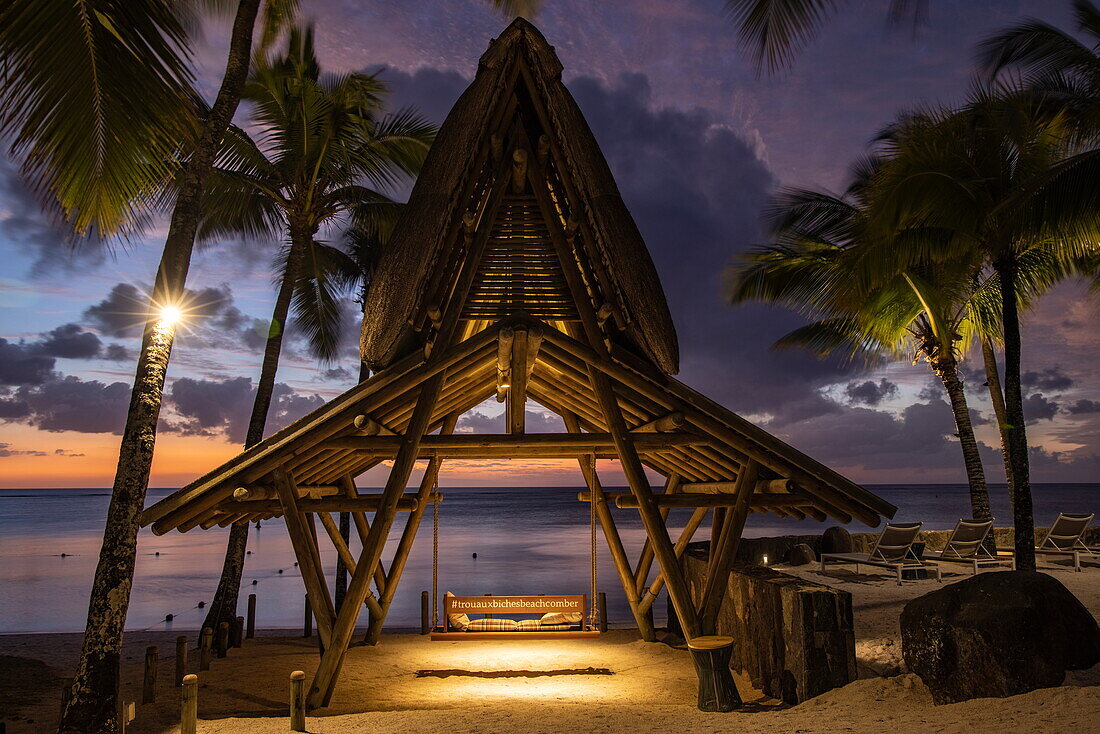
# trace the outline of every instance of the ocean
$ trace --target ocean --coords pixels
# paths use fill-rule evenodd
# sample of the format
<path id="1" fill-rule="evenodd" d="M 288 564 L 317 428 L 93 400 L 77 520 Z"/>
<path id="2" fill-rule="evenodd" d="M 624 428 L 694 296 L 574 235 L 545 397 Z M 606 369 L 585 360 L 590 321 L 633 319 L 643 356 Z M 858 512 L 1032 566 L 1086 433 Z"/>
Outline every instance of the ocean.
<path id="1" fill-rule="evenodd" d="M 502 594 L 588 594 L 591 572 L 588 504 L 576 501 L 577 488 L 560 487 L 482 488 L 442 487 L 446 497 L 439 512 L 439 594 L 449 590 L 459 595 Z M 83 629 L 109 495 L 108 489 L 9 489 L 0 491 L 0 633 L 76 631 Z M 137 568 L 126 628 L 134 630 L 193 630 L 200 625 L 206 613 L 197 604 L 212 597 L 220 571 L 228 530 L 177 532 L 158 537 L 143 528 L 139 537 Z M 282 520 L 271 520 L 252 528 L 241 593 L 242 612 L 246 594 L 257 593 L 257 625 L 264 628 L 293 628 L 303 624 L 304 591 Z M 958 518 L 970 515 L 966 485 L 872 485 L 867 488 L 899 507 L 897 521 L 923 521 L 926 529 L 950 529 Z M 426 514 L 389 616 L 387 629 L 418 629 L 421 591 L 432 589 L 432 515 Z M 1048 526 L 1059 512 L 1100 512 L 1100 484 L 1034 484 L 1035 523 Z M 598 587 L 608 594 L 610 623 L 629 624 L 630 616 L 603 538 L 598 534 Z M 748 520 L 746 537 L 819 533 L 830 523 L 801 522 L 754 514 Z M 615 517 L 632 560 L 638 556 L 645 535 L 635 510 L 615 510 Z M 991 484 L 991 497 L 998 526 L 1011 524 L 1006 487 Z M 337 556 L 322 533 L 321 556 L 331 575 Z M 691 512 L 676 510 L 669 519 L 674 536 Z M 149 504 L 172 492 L 168 489 L 150 489 Z M 398 540 L 391 537 L 383 560 L 387 565 Z M 659 623 L 666 607 L 662 599 L 653 607 Z M 856 521 L 847 526 L 854 533 L 868 530 Z M 709 538 L 709 526 L 703 525 L 696 539 Z M 359 551 L 353 530 L 352 552 Z"/>

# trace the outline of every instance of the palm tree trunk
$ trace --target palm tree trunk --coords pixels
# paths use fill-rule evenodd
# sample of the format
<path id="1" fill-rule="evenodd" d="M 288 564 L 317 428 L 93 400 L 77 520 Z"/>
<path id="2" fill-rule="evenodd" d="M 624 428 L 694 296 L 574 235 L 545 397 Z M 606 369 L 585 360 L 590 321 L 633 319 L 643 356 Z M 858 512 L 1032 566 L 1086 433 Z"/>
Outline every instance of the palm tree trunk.
<path id="1" fill-rule="evenodd" d="M 1006 415 L 1005 432 L 1007 436 L 1006 446 L 1014 489 L 1013 508 L 1015 561 L 1018 570 L 1033 571 L 1035 567 L 1033 507 L 1029 476 L 1029 461 L 1021 383 L 1021 337 L 1016 289 L 1018 266 L 1013 256 L 1009 255 L 999 260 L 995 265 L 1001 282 L 1002 318 L 1004 332 L 1005 378 L 1004 391 Z"/>
<path id="2" fill-rule="evenodd" d="M 1006 475 L 1006 482 L 1008 486 L 1010 502 L 1015 503 L 1015 494 L 1011 463 L 1009 459 L 1007 447 L 1007 421 L 1004 394 L 998 369 L 996 356 L 992 342 L 987 338 L 981 338 L 981 345 L 990 396 L 998 426 L 1002 449 L 1002 454 Z"/>
<path id="3" fill-rule="evenodd" d="M 281 347 L 293 294 L 305 247 L 300 235 L 291 234 L 292 241 L 274 308 L 252 411 L 245 439 L 245 449 L 262 441 L 272 398 L 281 351 Z M 235 523 L 231 528 L 221 575 L 214 599 L 203 626 L 215 629 L 220 621 L 231 622 L 236 616 L 247 545 L 249 523 Z"/>
<path id="4" fill-rule="evenodd" d="M 973 518 L 977 520 L 983 520 L 991 517 L 989 498 L 983 466 L 972 424 L 963 384 L 958 375 L 956 358 L 952 356 L 932 361 L 932 368 L 943 384 L 949 398 L 963 455 L 968 480 Z"/>
<path id="5" fill-rule="evenodd" d="M 216 99 L 206 119 L 193 154 L 183 168 L 180 188 L 150 302 L 134 384 L 120 448 L 119 459 L 98 562 L 91 591 L 86 630 L 70 697 L 59 723 L 59 732 L 87 734 L 118 731 L 119 666 L 125 622 L 133 579 L 140 516 L 145 502 L 166 373 L 174 336 L 173 326 L 157 319 L 158 304 L 178 303 L 184 290 L 200 214 L 200 203 L 205 183 L 226 128 L 236 110 L 249 64 L 253 28 L 260 0 L 241 0 L 236 11 L 225 73 Z"/>

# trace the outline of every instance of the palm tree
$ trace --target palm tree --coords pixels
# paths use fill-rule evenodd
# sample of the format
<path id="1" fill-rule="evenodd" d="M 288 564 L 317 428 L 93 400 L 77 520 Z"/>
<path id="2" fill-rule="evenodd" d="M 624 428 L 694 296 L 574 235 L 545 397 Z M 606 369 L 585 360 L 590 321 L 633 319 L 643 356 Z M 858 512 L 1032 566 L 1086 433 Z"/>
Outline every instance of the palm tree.
<path id="1" fill-rule="evenodd" d="M 276 260 L 278 291 L 245 444 L 246 448 L 262 440 L 274 386 L 287 319 L 292 308 L 314 354 L 324 362 L 336 358 L 342 324 L 339 297 L 363 278 L 358 257 L 316 238 L 321 229 L 352 222 L 365 233 L 358 240 L 378 236 L 393 219 L 400 206 L 375 190 L 417 173 L 434 135 L 434 127 L 407 110 L 385 118 L 380 115 L 385 86 L 374 74 L 322 75 L 315 53 L 312 28 L 290 31 L 285 53 L 274 57 L 258 56 L 242 97 L 252 104 L 252 125 L 257 131 L 255 140 L 239 128 L 232 128 L 209 184 L 200 236 L 213 239 L 239 233 L 285 240 Z M 204 626 L 212 627 L 235 616 L 248 532 L 247 522 L 232 527 L 221 579 Z"/>
<path id="2" fill-rule="evenodd" d="M 989 295 L 997 284 L 991 279 L 976 281 L 967 267 L 924 267 L 894 274 L 879 283 L 860 276 L 860 257 L 868 242 L 868 181 L 873 175 L 873 162 L 858 172 L 857 180 L 842 197 L 794 188 L 781 193 L 769 214 L 775 243 L 747 252 L 732 270 L 727 293 L 732 302 L 760 301 L 783 304 L 816 320 L 780 338 L 775 346 L 808 348 L 823 356 L 839 353 L 848 358 L 862 358 L 871 363 L 882 356 L 911 357 L 927 362 L 944 387 L 953 413 L 969 485 L 972 515 L 979 520 L 991 517 L 986 480 L 962 380 L 958 373 L 959 359 L 978 332 L 979 325 L 987 322 Z"/>
<path id="3" fill-rule="evenodd" d="M 1099 154 L 1093 149 L 1078 150 L 1071 117 L 1063 107 L 1036 95 L 1014 90 L 1000 90 L 998 95 L 979 89 L 967 105 L 958 111 L 938 110 L 906 116 L 883 136 L 884 161 L 876 177 L 873 230 L 881 233 L 931 228 L 947 234 L 934 243 L 917 237 L 902 247 L 880 248 L 873 266 L 883 274 L 900 271 L 929 262 L 980 261 L 998 276 L 1005 363 L 1004 393 L 1006 447 L 1014 496 L 1015 551 L 1019 569 L 1034 570 L 1033 522 L 1028 453 L 1021 385 L 1020 301 L 1028 299 L 1028 291 L 1040 292 L 1075 268 L 1078 260 L 1095 252 L 1100 222 Z M 1045 264 L 1046 269 L 1029 279 L 1021 276 L 1028 260 Z"/>
<path id="4" fill-rule="evenodd" d="M 226 128 L 236 109 L 246 73 L 259 0 L 242 0 L 236 4 L 225 73 L 214 103 L 206 114 L 195 114 L 186 29 L 194 22 L 195 9 L 215 2 L 113 1 L 13 0 L 0 11 L 0 54 L 4 59 L 0 97 L 0 132 L 13 136 L 13 152 L 44 201 L 80 234 L 113 235 L 141 220 L 157 188 L 173 174 L 181 183 L 150 302 L 98 565 L 93 582 L 86 633 L 69 703 L 62 715 L 60 731 L 114 731 L 117 725 L 118 663 L 133 574 L 139 516 L 144 502 L 166 369 L 174 336 L 173 325 L 159 309 L 180 304 L 194 240 L 203 186 Z M 287 12 L 294 0 L 275 0 L 269 5 Z"/>

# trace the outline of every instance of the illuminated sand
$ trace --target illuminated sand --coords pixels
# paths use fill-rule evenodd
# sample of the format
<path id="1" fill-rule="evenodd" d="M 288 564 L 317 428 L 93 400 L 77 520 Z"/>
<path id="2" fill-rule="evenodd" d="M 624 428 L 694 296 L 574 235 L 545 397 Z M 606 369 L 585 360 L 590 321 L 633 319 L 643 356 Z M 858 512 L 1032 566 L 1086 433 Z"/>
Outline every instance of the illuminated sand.
<path id="1" fill-rule="evenodd" d="M 885 576 L 831 571 L 826 578 L 804 567 L 793 572 L 849 590 L 854 594 L 861 680 L 793 708 L 785 708 L 753 691 L 742 678 L 738 682 L 751 710 L 733 714 L 704 714 L 695 709 L 695 676 L 686 650 L 640 642 L 632 632 L 614 631 L 597 640 L 463 643 L 431 642 L 417 635 L 387 635 L 379 647 L 352 647 L 332 706 L 306 720 L 309 732 L 474 732 L 650 731 L 707 732 L 726 729 L 751 732 L 909 730 L 915 727 L 947 732 L 1095 730 L 1100 719 L 1100 668 L 1070 674 L 1064 686 L 1005 699 L 985 699 L 935 708 L 926 689 L 916 676 L 898 674 L 897 616 L 904 602 L 935 587 L 934 581 L 898 587 Z M 286 708 L 291 670 L 312 671 L 317 662 L 315 643 L 285 632 L 266 632 L 201 674 L 199 731 L 208 734 L 287 732 Z M 178 721 L 178 690 L 171 687 L 173 633 L 130 633 L 127 638 L 124 698 L 140 700 L 141 664 L 146 644 L 159 644 L 162 655 L 158 704 L 142 707 L 131 732 L 173 732 Z M 0 657 L 5 700 L 13 693 L 27 701 L 14 720 L 8 702 L 0 712 L 10 732 L 49 730 L 57 715 L 58 688 L 43 667 Z M 60 674 L 75 660 L 80 641 L 79 635 L 21 635 L 0 638 L 0 655 L 43 661 Z M 565 675 L 526 677 L 415 677 L 417 670 L 504 671 L 544 671 L 589 668 L 610 668 L 616 675 Z M 1100 611 L 1100 566 L 1078 574 L 1060 569 L 1052 570 L 1095 614 Z"/>

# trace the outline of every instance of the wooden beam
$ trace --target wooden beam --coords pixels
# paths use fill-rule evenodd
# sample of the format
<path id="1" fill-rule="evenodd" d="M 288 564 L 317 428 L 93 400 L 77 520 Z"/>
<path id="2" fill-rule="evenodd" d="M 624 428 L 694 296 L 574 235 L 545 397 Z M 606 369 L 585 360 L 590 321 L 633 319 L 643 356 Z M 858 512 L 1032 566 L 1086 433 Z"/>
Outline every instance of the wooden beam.
<path id="1" fill-rule="evenodd" d="M 250 486 L 236 488 L 232 494 L 233 499 L 238 501 L 253 500 L 278 500 L 279 496 L 277 488 L 272 485 L 248 485 Z M 340 487 L 335 485 L 300 485 L 296 487 L 301 499 L 315 499 L 340 494 Z"/>
<path id="2" fill-rule="evenodd" d="M 675 508 L 713 508 L 733 507 L 740 503 L 736 495 L 729 494 L 713 495 L 700 495 L 676 494 L 674 495 L 658 495 L 654 497 L 656 505 L 662 509 Z M 762 509 L 800 507 L 813 507 L 815 499 L 799 494 L 784 493 L 782 494 L 758 494 L 751 497 L 750 504 L 753 509 Z M 633 495 L 626 491 L 605 492 L 606 499 L 613 502 L 618 509 L 638 509 L 639 503 Z M 589 492 L 581 491 L 577 496 L 580 502 L 589 502 L 591 496 Z"/>
<path id="3" fill-rule="evenodd" d="M 647 433 L 658 432 L 665 433 L 679 431 L 683 429 L 686 424 L 684 414 L 678 411 L 674 411 L 643 424 L 633 429 L 633 433 Z"/>
<path id="4" fill-rule="evenodd" d="M 622 468 L 632 492 L 639 501 L 639 512 L 648 537 L 652 543 L 657 561 L 666 578 L 669 594 L 685 635 L 689 639 L 698 636 L 698 626 L 695 609 L 671 542 L 640 460 L 617 403 L 610 379 L 602 372 L 592 368 L 590 373 L 593 389 L 600 403 L 601 409 L 616 445 Z"/>
<path id="5" fill-rule="evenodd" d="M 420 442 L 429 423 L 444 380 L 444 373 L 440 372 L 425 383 L 418 397 L 416 407 L 402 439 L 402 444 L 390 472 L 384 492 L 384 500 L 375 517 L 357 563 L 357 571 L 352 577 L 342 606 L 332 630 L 332 639 L 326 648 L 311 684 L 308 700 L 311 708 L 328 705 L 361 608 L 367 596 L 375 567 L 379 564 L 386 540 L 396 514 L 396 506 L 404 491 L 415 463 Z"/>
<path id="6" fill-rule="evenodd" d="M 700 623 L 704 634 L 713 634 L 718 614 L 728 583 L 728 577 L 735 558 L 748 513 L 758 471 L 758 464 L 754 461 L 749 461 L 743 468 L 738 480 L 739 485 L 736 496 L 740 501 L 728 515 L 724 523 L 717 547 L 712 547 L 708 573 L 700 605 Z"/>
<path id="7" fill-rule="evenodd" d="M 339 556 L 350 574 L 355 574 L 356 562 L 336 523 L 328 512 L 318 512 L 317 516 L 320 520 Z M 365 602 L 372 615 L 377 615 L 382 611 L 377 599 L 373 595 L 369 595 Z"/>
<path id="8" fill-rule="evenodd" d="M 635 567 L 634 579 L 636 588 L 639 595 L 645 587 L 654 558 L 652 545 L 647 536 L 644 541 L 639 560 Z M 663 496 L 675 494 L 678 490 L 681 480 L 680 473 L 671 473 L 666 479 Z M 662 520 L 667 522 L 671 507 L 662 507 L 660 511 Z"/>
<path id="9" fill-rule="evenodd" d="M 596 498 L 596 515 L 599 522 L 628 603 L 643 641 L 652 642 L 656 640 L 651 617 L 641 612 L 638 606 L 639 595 L 634 585 L 634 575 L 630 567 L 628 557 L 613 517 L 604 498 L 604 492 L 596 470 L 594 458 L 590 456 L 579 456 L 578 462 L 583 476 L 592 496 Z M 576 415 L 562 411 L 561 415 L 568 431 L 576 433 L 580 431 L 580 425 Z"/>
<path id="10" fill-rule="evenodd" d="M 310 531 L 303 512 L 298 507 L 297 493 L 291 476 L 285 470 L 277 469 L 274 473 L 275 485 L 279 492 L 285 522 L 317 625 L 322 644 L 327 648 L 330 644 L 335 614 L 333 604 L 322 569 L 317 563 L 316 545 L 314 537 Z"/>
<path id="11" fill-rule="evenodd" d="M 685 493 L 704 494 L 717 494 L 721 493 L 732 494 L 736 493 L 737 481 L 704 482 L 686 483 L 681 487 Z M 755 493 L 798 493 L 802 491 L 791 479 L 758 479 L 755 484 Z"/>
<path id="12" fill-rule="evenodd" d="M 361 495 L 353 499 L 346 497 L 327 497 L 315 500 L 298 500 L 298 507 L 304 512 L 376 512 L 384 499 L 383 495 L 373 495 Z M 222 503 L 215 508 L 222 512 L 280 512 L 281 505 L 279 501 L 267 500 L 249 501 L 244 502 L 228 501 Z M 418 506 L 417 494 L 409 493 L 398 499 L 397 511 L 408 512 L 416 510 Z M 442 501 L 442 497 L 433 494 L 425 501 L 430 502 Z"/>
<path id="13" fill-rule="evenodd" d="M 497 365 L 497 391 L 496 398 L 498 402 L 505 402 L 509 393 L 511 378 L 510 374 L 511 364 L 511 354 L 514 342 L 514 331 L 510 328 L 502 328 L 498 336 Z"/>
<path id="14" fill-rule="evenodd" d="M 480 455 L 490 458 L 508 455 L 519 457 L 526 453 L 535 456 L 542 452 L 564 451 L 566 455 L 573 456 L 580 452 L 587 453 L 594 449 L 610 449 L 616 447 L 611 433 L 571 433 L 484 434 L 426 435 L 418 447 L 418 456 L 425 459 L 437 454 L 449 459 L 443 452 L 463 452 Z M 403 437 L 365 437 L 352 436 L 330 439 L 323 444 L 328 448 L 354 450 L 373 455 L 392 455 L 399 449 L 403 442 Z M 633 443 L 639 451 L 661 450 L 673 446 L 682 446 L 704 443 L 709 439 L 698 434 L 687 432 L 644 433 L 633 436 Z"/>
<path id="15" fill-rule="evenodd" d="M 364 511 L 352 511 L 351 516 L 361 543 L 364 545 L 369 535 L 369 524 Z M 341 481 L 345 494 L 348 498 L 355 499 L 361 496 L 354 482 L 354 479 L 349 473 L 341 476 Z M 386 587 L 386 578 L 380 562 L 373 575 L 374 580 L 379 596 L 383 593 Z"/>
<path id="16" fill-rule="evenodd" d="M 427 503 L 423 501 L 408 518 L 392 560 L 385 591 L 379 599 L 381 610 L 372 617 L 366 635 L 367 644 L 377 644 L 403 571 L 414 544 Z M 416 496 L 421 497 L 438 496 L 437 486 L 438 476 L 443 460 L 439 458 L 434 458 L 429 461 Z M 440 430 L 442 435 L 449 435 L 453 432 L 461 415 L 459 411 L 446 416 Z"/>
<path id="17" fill-rule="evenodd" d="M 694 512 L 681 532 L 673 548 L 676 558 L 680 559 L 698 528 L 706 517 L 709 508 L 697 508 Z M 663 572 L 659 572 L 640 602 L 640 606 L 643 611 L 649 610 L 665 584 L 665 578 Z"/>

